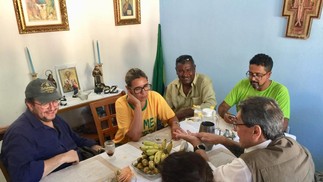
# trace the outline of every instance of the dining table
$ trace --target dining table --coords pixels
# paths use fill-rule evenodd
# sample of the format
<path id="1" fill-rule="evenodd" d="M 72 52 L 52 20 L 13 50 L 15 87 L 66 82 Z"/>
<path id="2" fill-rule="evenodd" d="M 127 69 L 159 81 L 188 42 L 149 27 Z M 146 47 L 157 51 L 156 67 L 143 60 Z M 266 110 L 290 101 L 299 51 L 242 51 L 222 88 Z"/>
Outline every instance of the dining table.
<path id="1" fill-rule="evenodd" d="M 173 145 L 172 153 L 183 149 L 182 147 L 186 141 L 182 140 L 172 140 L 171 135 L 170 127 L 166 127 L 146 135 L 137 142 L 130 142 L 116 147 L 113 157 L 109 157 L 105 152 L 58 171 L 50 174 L 40 180 L 43 182 L 54 182 L 58 181 L 63 182 L 107 182 L 114 181 L 117 171 L 125 168 L 129 166 L 134 175 L 132 181 L 143 182 L 147 182 L 149 181 L 158 182 L 162 181 L 160 175 L 143 175 L 143 173 L 137 170 L 132 164 L 141 156 L 142 152 L 140 149 L 143 141 L 153 141 L 157 143 L 164 139 L 168 142 L 172 141 Z M 211 150 L 207 151 L 209 162 L 215 167 L 229 163 L 236 158 L 226 147 L 220 144 L 214 145 Z M 216 115 L 214 118 L 215 125 L 217 134 L 224 134 L 224 131 L 229 130 L 234 138 L 231 139 L 238 141 L 239 139 L 235 132 L 232 125 L 225 122 L 220 116 Z M 185 130 L 188 130 L 192 132 L 199 132 L 200 125 L 203 119 L 198 117 L 192 117 L 180 122 L 180 127 Z M 193 151 L 193 147 L 189 143 L 185 151 Z"/>

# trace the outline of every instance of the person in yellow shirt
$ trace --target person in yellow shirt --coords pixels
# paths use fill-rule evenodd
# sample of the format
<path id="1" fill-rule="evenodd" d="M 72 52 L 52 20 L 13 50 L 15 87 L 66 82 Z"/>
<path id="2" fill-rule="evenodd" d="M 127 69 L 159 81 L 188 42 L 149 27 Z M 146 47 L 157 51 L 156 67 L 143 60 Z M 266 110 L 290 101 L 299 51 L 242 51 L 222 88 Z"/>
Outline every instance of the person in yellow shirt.
<path id="1" fill-rule="evenodd" d="M 169 106 L 165 100 L 160 94 L 156 92 L 151 90 L 151 85 L 148 81 L 148 78 L 145 73 L 141 70 L 137 68 L 131 68 L 127 73 L 125 77 L 126 86 L 127 94 L 121 97 L 117 100 L 115 105 L 116 109 L 116 115 L 118 126 L 118 130 L 113 141 L 118 144 L 122 144 L 131 141 L 137 141 L 143 136 L 149 133 L 151 133 L 157 130 L 157 120 L 162 121 L 164 125 L 167 125 L 171 127 L 172 136 L 174 136 L 173 133 L 180 128 L 177 117 L 173 111 Z"/>

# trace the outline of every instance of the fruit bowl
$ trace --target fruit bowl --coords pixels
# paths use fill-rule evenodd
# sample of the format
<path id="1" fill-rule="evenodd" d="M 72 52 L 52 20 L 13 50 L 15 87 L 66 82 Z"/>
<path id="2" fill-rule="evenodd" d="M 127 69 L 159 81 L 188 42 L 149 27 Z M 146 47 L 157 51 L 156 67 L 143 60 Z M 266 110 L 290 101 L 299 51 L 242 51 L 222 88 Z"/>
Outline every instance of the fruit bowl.
<path id="1" fill-rule="evenodd" d="M 147 140 L 142 142 L 143 145 L 139 147 L 142 151 L 142 152 L 141 156 L 137 158 L 138 159 L 133 162 L 132 161 L 132 166 L 136 172 L 143 176 L 144 177 L 150 179 L 154 179 L 160 177 L 160 174 L 158 169 L 158 165 L 163 162 L 164 159 L 169 155 L 172 150 L 173 144 L 171 140 L 168 144 L 166 138 L 165 138 L 160 140 L 163 142 L 159 143 Z"/>
<path id="2" fill-rule="evenodd" d="M 155 174 L 149 174 L 144 172 L 136 167 L 137 163 L 137 160 L 132 162 L 132 166 L 133 168 L 136 172 L 137 173 L 142 176 L 148 179 L 153 180 L 158 178 L 162 176 L 161 175 L 159 172 Z"/>

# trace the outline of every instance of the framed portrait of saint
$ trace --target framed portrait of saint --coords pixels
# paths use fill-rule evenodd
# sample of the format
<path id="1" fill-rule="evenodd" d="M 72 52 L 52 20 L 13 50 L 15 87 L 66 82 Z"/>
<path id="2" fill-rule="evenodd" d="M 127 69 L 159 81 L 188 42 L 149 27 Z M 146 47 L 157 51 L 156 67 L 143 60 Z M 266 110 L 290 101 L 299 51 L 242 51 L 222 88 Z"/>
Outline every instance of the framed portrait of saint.
<path id="1" fill-rule="evenodd" d="M 69 30 L 69 26 L 67 12 L 66 4 L 65 0 L 13 0 L 18 27 L 20 34 L 35 33 L 47 32 L 60 31 L 64 31 Z"/>
<path id="2" fill-rule="evenodd" d="M 116 26 L 123 25 L 140 24 L 141 22 L 141 21 L 140 0 L 114 0 L 114 8 L 115 20 L 115 24 Z"/>
<path id="3" fill-rule="evenodd" d="M 59 83 L 58 84 L 62 95 L 74 92 L 77 88 L 77 91 L 81 89 L 79 79 L 77 73 L 77 71 L 76 66 L 66 65 L 62 65 L 64 66 L 57 66 L 56 69 L 58 80 Z"/>

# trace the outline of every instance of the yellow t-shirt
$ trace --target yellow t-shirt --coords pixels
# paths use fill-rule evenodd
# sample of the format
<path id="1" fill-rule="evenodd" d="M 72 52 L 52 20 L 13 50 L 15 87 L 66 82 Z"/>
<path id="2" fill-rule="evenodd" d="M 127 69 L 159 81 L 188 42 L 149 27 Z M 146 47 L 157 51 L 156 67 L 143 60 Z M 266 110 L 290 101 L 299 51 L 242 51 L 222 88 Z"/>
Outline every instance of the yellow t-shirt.
<path id="1" fill-rule="evenodd" d="M 142 122 L 143 131 L 142 136 L 152 132 L 156 131 L 157 127 L 157 119 L 162 121 L 165 124 L 170 119 L 176 115 L 169 106 L 163 97 L 158 93 L 154 91 L 149 91 L 148 96 L 145 107 L 142 110 L 143 121 Z M 133 119 L 134 113 L 133 107 L 127 102 L 127 95 L 124 95 L 117 100 L 115 105 L 116 109 L 116 115 L 118 126 L 118 130 L 115 136 L 114 143 L 125 143 L 130 140 L 125 136 L 130 127 L 130 125 Z"/>

